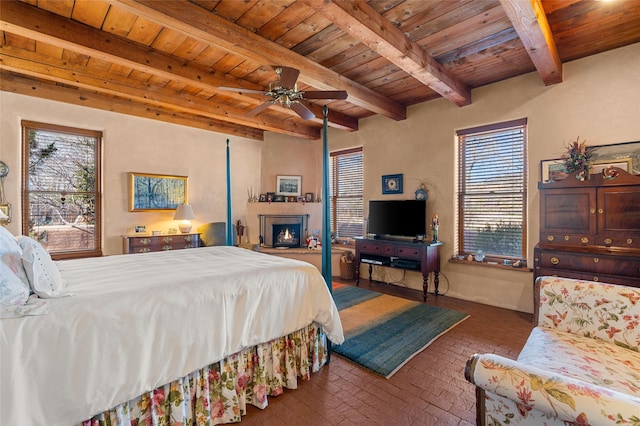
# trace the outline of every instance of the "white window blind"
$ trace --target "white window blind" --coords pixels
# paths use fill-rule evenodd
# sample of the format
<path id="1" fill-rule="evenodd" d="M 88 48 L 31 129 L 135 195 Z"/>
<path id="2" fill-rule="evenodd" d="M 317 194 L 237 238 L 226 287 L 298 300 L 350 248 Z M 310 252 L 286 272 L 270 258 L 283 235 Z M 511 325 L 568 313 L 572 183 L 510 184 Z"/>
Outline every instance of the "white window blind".
<path id="1" fill-rule="evenodd" d="M 353 238 L 363 235 L 364 218 L 363 197 L 363 153 L 361 148 L 332 152 L 330 156 L 330 188 L 331 222 L 332 231 L 336 238 Z"/>
<path id="2" fill-rule="evenodd" d="M 489 257 L 506 258 L 524 258 L 526 254 L 526 190 L 527 186 L 526 155 L 526 118 L 503 123 L 458 131 L 458 157 L 459 165 L 458 188 L 458 253 L 466 255 L 481 250 Z"/>

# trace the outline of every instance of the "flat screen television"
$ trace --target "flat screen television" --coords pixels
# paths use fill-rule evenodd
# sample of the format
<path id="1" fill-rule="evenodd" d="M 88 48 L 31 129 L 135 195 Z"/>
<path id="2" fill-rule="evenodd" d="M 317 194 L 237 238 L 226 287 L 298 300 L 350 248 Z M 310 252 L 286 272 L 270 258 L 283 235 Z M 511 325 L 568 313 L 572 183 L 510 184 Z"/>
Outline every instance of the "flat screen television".
<path id="1" fill-rule="evenodd" d="M 375 234 L 379 237 L 392 236 L 415 237 L 421 235 L 426 235 L 426 200 L 370 200 L 368 214 L 368 233 Z"/>

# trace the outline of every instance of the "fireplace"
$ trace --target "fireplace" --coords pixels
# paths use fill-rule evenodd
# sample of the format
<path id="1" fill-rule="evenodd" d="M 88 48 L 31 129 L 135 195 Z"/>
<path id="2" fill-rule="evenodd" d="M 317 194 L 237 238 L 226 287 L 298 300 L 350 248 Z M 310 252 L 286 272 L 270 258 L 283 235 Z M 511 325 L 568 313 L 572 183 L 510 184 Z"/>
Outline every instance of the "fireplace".
<path id="1" fill-rule="evenodd" d="M 261 241 L 265 247 L 282 247 L 289 248 L 302 247 L 306 246 L 306 237 L 308 233 L 308 213 L 301 215 L 259 215 L 260 221 L 260 237 Z"/>
<path id="2" fill-rule="evenodd" d="M 293 223 L 291 224 L 272 224 L 273 247 L 301 247 L 301 224 L 297 223 Z"/>

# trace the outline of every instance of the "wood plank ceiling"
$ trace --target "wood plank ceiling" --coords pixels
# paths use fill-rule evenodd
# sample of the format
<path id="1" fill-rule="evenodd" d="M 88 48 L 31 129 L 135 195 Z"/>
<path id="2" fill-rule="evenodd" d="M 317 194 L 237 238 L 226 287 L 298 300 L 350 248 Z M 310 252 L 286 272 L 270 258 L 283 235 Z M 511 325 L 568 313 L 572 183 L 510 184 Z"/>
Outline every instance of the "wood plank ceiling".
<path id="1" fill-rule="evenodd" d="M 640 0 L 321 0 L 1 0 L 0 5 L 0 90 L 14 92 L 261 140 L 266 130 L 308 139 L 320 139 L 323 104 L 328 105 L 330 126 L 349 131 L 357 131 L 359 119 L 380 113 L 392 120 L 404 120 L 408 106 L 442 97 L 461 108 L 473 102 L 471 89 L 536 70 L 543 84 L 562 84 L 562 63 L 640 41 Z M 277 104 L 252 117 L 245 114 L 269 98 L 245 91 L 267 90 L 276 77 L 274 66 L 299 68 L 298 90 L 346 90 L 348 99 L 304 101 L 317 118 L 303 121 L 293 110 Z M 238 92 L 218 89 L 222 87 L 238 87 Z"/>

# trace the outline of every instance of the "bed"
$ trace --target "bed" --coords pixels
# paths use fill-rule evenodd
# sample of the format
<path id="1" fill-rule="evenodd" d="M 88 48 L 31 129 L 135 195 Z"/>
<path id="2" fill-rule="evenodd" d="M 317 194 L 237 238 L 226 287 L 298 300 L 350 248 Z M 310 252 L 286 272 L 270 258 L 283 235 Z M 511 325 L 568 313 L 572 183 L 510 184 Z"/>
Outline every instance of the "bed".
<path id="1" fill-rule="evenodd" d="M 71 260 L 56 262 L 70 296 L 48 300 L 48 314 L 0 319 L 1 400 L 0 424 L 42 424 L 61 425 L 84 424 L 215 424 L 239 421 L 248 403 L 264 409 L 268 395 L 278 395 L 285 388 L 296 388 L 297 378 L 305 379 L 327 361 L 327 339 L 338 345 L 344 340 L 340 318 L 326 283 L 316 268 L 307 263 L 228 246 L 218 246 L 184 250 Z"/>

